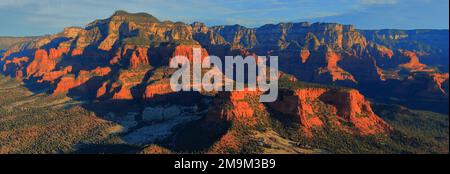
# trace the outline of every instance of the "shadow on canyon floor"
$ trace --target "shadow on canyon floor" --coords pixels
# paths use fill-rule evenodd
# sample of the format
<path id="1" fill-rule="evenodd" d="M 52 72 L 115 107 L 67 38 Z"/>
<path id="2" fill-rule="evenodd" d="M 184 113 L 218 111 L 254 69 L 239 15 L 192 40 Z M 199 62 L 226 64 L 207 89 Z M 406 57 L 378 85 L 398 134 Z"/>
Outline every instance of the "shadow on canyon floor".
<path id="1" fill-rule="evenodd" d="M 148 145 L 156 145 L 168 149 L 172 152 L 177 153 L 183 153 L 202 152 L 206 151 L 219 139 L 227 132 L 230 126 L 226 124 L 210 125 L 213 123 L 205 123 L 204 119 L 207 115 L 210 104 L 211 97 L 203 95 L 197 92 L 182 92 L 155 96 L 151 101 L 144 101 L 140 99 L 132 100 L 115 100 L 84 102 L 81 106 L 85 109 L 94 113 L 100 118 L 114 122 L 124 127 L 125 131 L 118 133 L 116 136 L 120 138 L 121 144 L 108 143 L 102 144 L 80 144 L 74 153 L 137 153 Z M 71 95 L 76 100 L 77 96 Z M 189 110 L 194 108 L 196 112 Z M 162 119 L 156 118 L 162 116 Z"/>

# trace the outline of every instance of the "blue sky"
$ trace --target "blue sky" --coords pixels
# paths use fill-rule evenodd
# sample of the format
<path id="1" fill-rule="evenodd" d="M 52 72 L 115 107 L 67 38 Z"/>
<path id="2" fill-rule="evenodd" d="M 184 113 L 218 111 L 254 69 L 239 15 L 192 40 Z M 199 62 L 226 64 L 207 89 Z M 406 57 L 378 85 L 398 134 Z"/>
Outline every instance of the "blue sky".
<path id="1" fill-rule="evenodd" d="M 292 22 L 308 21 L 313 22 L 334 22 L 346 24 L 352 24 L 361 29 L 379 29 L 386 28 L 409 29 L 449 29 L 449 0 L 443 0 L 126 0 L 15 0 L 0 0 L 0 35 L 20 36 L 39 35 L 56 33 L 68 26 L 83 26 L 96 19 L 109 17 L 116 10 L 125 10 L 131 12 L 147 12 L 162 20 L 182 21 L 188 23 L 196 21 L 204 22 L 208 25 L 239 24 L 249 27 L 257 27 L 267 23 Z"/>

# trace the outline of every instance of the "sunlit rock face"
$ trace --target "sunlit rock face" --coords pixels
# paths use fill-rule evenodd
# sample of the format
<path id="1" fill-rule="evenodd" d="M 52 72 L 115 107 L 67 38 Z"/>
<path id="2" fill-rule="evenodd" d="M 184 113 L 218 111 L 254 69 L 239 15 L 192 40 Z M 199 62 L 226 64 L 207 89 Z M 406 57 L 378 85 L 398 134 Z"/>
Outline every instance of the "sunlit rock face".
<path id="1" fill-rule="evenodd" d="M 269 24 L 256 28 L 250 28 L 238 25 L 226 26 L 208 26 L 199 22 L 191 24 L 159 20 L 149 14 L 118 11 L 108 18 L 94 21 L 84 28 L 69 27 L 56 34 L 37 38 L 12 46 L 0 54 L 0 73 L 21 80 L 30 88 L 41 88 L 53 97 L 68 96 L 87 103 L 107 103 L 106 113 L 99 114 L 105 119 L 121 125 L 112 132 L 124 134 L 120 140 L 132 144 L 148 144 L 173 136 L 176 129 L 180 129 L 195 121 L 195 125 L 205 129 L 208 135 L 216 129 L 224 127 L 209 150 L 213 152 L 240 152 L 250 136 L 243 136 L 239 129 L 275 129 L 279 126 L 295 130 L 294 135 L 314 138 L 319 132 L 337 131 L 341 134 L 357 137 L 387 136 L 394 129 L 373 112 L 371 104 L 367 98 L 377 97 L 410 99 L 419 98 L 448 101 L 448 31 L 357 30 L 353 26 L 330 23 L 289 23 Z M 184 56 L 194 64 L 194 49 L 200 50 L 201 61 L 210 55 L 218 56 L 224 60 L 226 56 L 279 56 L 280 78 L 291 73 L 286 83 L 280 84 L 278 100 L 271 103 L 260 103 L 258 99 L 264 92 L 247 90 L 242 91 L 188 92 L 173 92 L 169 82 L 175 70 L 167 67 L 174 56 Z M 146 150 L 157 153 L 165 150 L 154 145 Z M 303 86 L 302 82 L 314 82 L 313 86 Z M 274 127 L 274 120 L 282 120 Z M 323 84 L 333 86 L 317 86 Z"/>
<path id="2" fill-rule="evenodd" d="M 424 71 L 430 74 L 440 74 L 427 66 L 426 62 L 440 62 L 432 58 L 448 55 L 448 51 L 436 51 L 445 45 L 440 38 L 435 44 L 421 38 L 425 36 L 435 37 L 440 36 L 448 38 L 448 33 L 437 31 L 421 31 L 414 32 L 397 30 L 393 31 L 385 30 L 375 31 L 357 30 L 353 26 L 330 23 L 288 23 L 270 24 L 255 28 L 249 28 L 238 25 L 209 27 L 202 23 L 196 22 L 190 25 L 178 22 L 162 22 L 151 15 L 143 13 L 134 14 L 123 11 L 118 11 L 108 18 L 94 21 L 85 28 L 69 27 L 54 35 L 38 38 L 27 43 L 13 46 L 3 54 L 1 64 L 3 73 L 20 79 L 25 78 L 35 80 L 40 83 L 46 82 L 55 83 L 60 80 L 68 84 L 71 77 L 61 78 L 66 75 L 73 74 L 77 79 L 77 74 L 81 71 L 90 71 L 98 67 L 111 66 L 111 76 L 119 77 L 106 81 L 100 81 L 96 86 L 100 92 L 97 96 L 111 96 L 106 98 L 122 99 L 149 98 L 158 92 L 145 82 L 139 82 L 122 78 L 131 74 L 138 74 L 138 79 L 145 75 L 151 68 L 163 66 L 167 66 L 171 57 L 179 55 L 186 56 L 192 61 L 193 53 L 191 48 L 200 48 L 202 58 L 211 55 L 223 56 L 228 55 L 241 55 L 246 56 L 271 55 L 280 57 L 279 62 L 281 70 L 294 75 L 301 80 L 306 81 L 327 84 L 335 84 L 356 87 L 360 84 L 382 82 L 391 79 L 400 79 L 401 74 L 397 74 L 391 69 L 402 69 L 408 72 Z M 66 87 L 55 91 L 67 91 L 79 85 L 73 85 L 61 85 Z M 410 51 L 405 45 L 411 42 L 417 38 L 417 42 Z M 85 83 L 92 77 L 81 77 L 77 83 Z M 426 45 L 431 49 L 425 50 L 419 45 Z M 122 70 L 133 70 L 133 72 L 122 72 Z M 147 91 L 144 86 L 150 86 Z"/>
<path id="3" fill-rule="evenodd" d="M 358 87 L 359 84 L 370 83 L 379 83 L 393 79 L 403 81 L 394 88 L 400 89 L 421 80 L 424 84 L 419 95 L 448 96 L 448 73 L 441 73 L 422 62 L 424 58 L 429 58 L 437 52 L 433 50 L 408 50 L 401 44 L 395 44 L 390 42 L 406 40 L 419 34 L 397 32 L 391 33 L 357 30 L 353 26 L 330 23 L 290 23 L 268 24 L 254 29 L 238 25 L 209 27 L 202 23 L 196 22 L 190 25 L 178 22 L 162 22 L 150 15 L 142 13 L 135 14 L 119 11 L 108 18 L 92 22 L 84 28 L 70 27 L 57 34 L 36 39 L 25 44 L 20 44 L 12 47 L 4 53 L 1 62 L 2 72 L 7 75 L 32 82 L 51 85 L 50 93 L 62 94 L 77 90 L 80 96 L 86 91 L 93 98 L 104 100 L 140 100 L 151 101 L 173 93 L 168 80 L 172 72 L 165 70 L 173 56 L 186 56 L 192 63 L 194 47 L 200 49 L 202 60 L 209 55 L 232 55 L 253 56 L 264 55 L 279 56 L 280 70 L 293 75 L 302 81 Z M 349 110 L 335 105 L 337 115 L 350 122 L 361 125 L 356 127 L 360 134 L 369 134 L 381 132 L 383 126 L 370 126 L 367 122 L 377 122 L 367 105 L 355 91 L 339 95 L 332 100 L 346 100 Z M 256 112 L 254 106 L 238 97 L 240 93 L 230 93 L 230 100 L 234 110 L 225 110 L 220 114 L 225 115 L 227 120 L 239 120 L 249 125 L 257 124 L 252 119 Z M 294 96 L 304 96 L 295 101 L 301 123 L 306 131 L 311 127 L 322 127 L 324 123 L 304 100 L 309 97 L 315 100 L 322 100 L 315 91 L 307 95 L 298 90 Z M 366 120 L 353 116 L 361 112 L 368 116 Z M 305 115 L 316 115 L 308 120 Z M 281 110 L 289 105 L 279 105 Z M 161 114 L 154 117 L 159 119 Z"/>
<path id="4" fill-rule="evenodd" d="M 321 129 L 335 127 L 349 133 L 357 135 L 371 135 L 388 133 L 391 129 L 389 125 L 376 115 L 372 110 L 369 102 L 356 90 L 340 90 L 320 88 L 307 88 L 294 91 L 290 94 L 285 92 L 283 95 L 282 100 L 269 104 L 269 107 L 287 116 L 293 117 L 294 120 L 298 120 L 302 132 L 309 136 L 313 135 L 311 130 L 316 129 Z"/>

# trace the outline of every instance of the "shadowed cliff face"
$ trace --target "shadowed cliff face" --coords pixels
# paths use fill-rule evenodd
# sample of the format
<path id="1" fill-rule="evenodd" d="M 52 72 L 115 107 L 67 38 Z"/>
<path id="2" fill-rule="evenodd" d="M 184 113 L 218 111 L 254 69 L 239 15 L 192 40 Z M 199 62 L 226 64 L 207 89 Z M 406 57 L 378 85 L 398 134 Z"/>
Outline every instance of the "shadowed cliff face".
<path id="1" fill-rule="evenodd" d="M 312 130 L 327 128 L 328 129 L 336 128 L 353 134 L 362 135 L 367 135 L 382 134 L 388 132 L 391 128 L 382 120 L 372 112 L 370 104 L 357 90 L 340 90 L 321 88 L 305 88 L 293 91 L 293 96 L 289 91 L 285 91 L 282 97 L 283 99 L 273 103 L 269 103 L 268 105 L 271 109 L 284 115 L 284 117 L 292 117 L 297 120 L 303 133 L 309 136 L 312 136 Z"/>
<path id="2" fill-rule="evenodd" d="M 367 94 L 371 94 L 386 85 L 394 89 L 413 87 L 410 93 L 394 92 L 384 95 L 385 98 L 394 97 L 398 98 L 430 96 L 446 99 L 449 93 L 441 86 L 448 86 L 448 63 L 442 60 L 448 60 L 448 43 L 444 41 L 448 40 L 448 31 L 436 30 L 416 30 L 412 31 L 394 30 L 356 30 L 353 26 L 330 23 L 290 23 L 270 24 L 255 28 L 248 28 L 239 25 L 210 27 L 198 22 L 189 25 L 182 23 L 162 22 L 150 15 L 142 13 L 134 14 L 118 11 L 109 18 L 92 22 L 84 28 L 71 27 L 65 28 L 63 32 L 15 45 L 3 53 L 0 63 L 2 72 L 7 75 L 33 83 L 47 83 L 51 85 L 50 90 L 64 93 L 85 83 L 95 76 L 101 84 L 91 85 L 87 89 L 98 91 L 96 97 L 129 99 L 154 94 L 146 89 L 147 83 L 144 78 L 148 71 L 161 66 L 167 66 L 172 56 L 181 54 L 192 58 L 191 47 L 202 47 L 202 54 L 223 57 L 227 55 L 268 55 L 279 56 L 280 70 L 293 75 L 303 81 L 325 84 L 340 85 L 357 88 Z M 429 86 L 423 87 L 410 85 L 427 78 L 413 77 L 419 74 L 428 74 Z M 91 70 L 110 67 L 108 74 L 97 74 Z M 443 77 L 436 81 L 431 77 Z"/>
<path id="3" fill-rule="evenodd" d="M 242 152 L 251 140 L 254 135 L 249 132 L 263 128 L 278 129 L 274 123 L 279 123 L 284 127 L 293 128 L 295 135 L 312 139 L 321 132 L 332 130 L 351 136 L 368 137 L 380 135 L 386 137 L 394 130 L 373 112 L 369 101 L 364 98 L 366 94 L 383 98 L 406 96 L 448 101 L 448 73 L 442 72 L 431 66 L 429 62 L 440 63 L 440 60 L 422 61 L 423 58 L 433 59 L 441 47 L 419 39 L 418 41 L 430 44 L 427 50 L 419 46 L 411 47 L 405 46 L 404 42 L 394 43 L 401 39 L 408 38 L 408 43 L 418 36 L 410 38 L 403 35 L 393 35 L 383 39 L 377 32 L 356 30 L 353 26 L 329 23 L 290 23 L 270 24 L 255 28 L 247 28 L 239 25 L 210 27 L 197 22 L 190 25 L 168 21 L 162 22 L 150 15 L 141 13 L 133 14 L 122 11 L 118 11 L 109 18 L 92 22 L 84 28 L 70 27 L 57 34 L 14 45 L 4 53 L 0 61 L 0 71 L 5 75 L 24 81 L 26 86 L 36 92 L 45 91 L 53 96 L 63 95 L 89 102 L 84 108 L 95 112 L 103 117 L 123 124 L 125 130 L 130 131 L 122 138 L 128 143 L 150 143 L 160 140 L 152 134 L 146 133 L 154 129 L 164 129 L 159 137 L 173 138 L 169 146 L 179 149 L 198 150 L 196 144 L 185 144 L 181 141 L 186 134 L 205 134 L 212 131 L 212 135 L 207 139 L 198 139 L 206 144 L 200 148 L 210 147 L 212 153 Z M 286 83 L 280 84 L 280 97 L 275 103 L 261 104 L 257 100 L 262 93 L 247 91 L 221 92 L 175 93 L 170 89 L 169 80 L 174 71 L 167 66 L 173 56 L 182 55 L 192 60 L 194 48 L 200 48 L 202 57 L 213 55 L 222 57 L 226 55 L 268 55 L 279 56 L 280 75 Z M 362 95 L 358 90 L 314 85 L 304 85 L 302 81 L 331 85 L 349 86 L 362 90 Z M 164 128 L 148 126 L 149 123 L 168 121 Z M 175 128 L 180 129 L 184 132 L 173 135 L 166 133 Z M 177 128 L 178 124 L 192 122 L 185 127 Z M 217 125 L 217 129 L 210 130 L 210 125 Z M 388 92 L 379 95 L 380 89 Z M 117 113 L 125 115 L 118 119 Z M 243 126 L 245 131 L 241 132 Z"/>
<path id="4" fill-rule="evenodd" d="M 378 84 L 387 84 L 394 89 L 409 87 L 418 79 L 425 79 L 415 76 L 419 74 L 428 74 L 429 82 L 427 87 L 413 86 L 417 92 L 405 93 L 391 93 L 384 97 L 413 97 L 417 94 L 434 96 L 440 98 L 448 98 L 448 92 L 444 89 L 448 82 L 448 73 L 441 72 L 423 62 L 441 62 L 422 59 L 439 59 L 446 54 L 441 42 L 435 44 L 424 38 L 429 35 L 436 37 L 440 36 L 448 38 L 448 32 L 436 31 L 404 31 L 398 30 L 364 31 L 356 30 L 353 26 L 330 23 L 290 23 L 270 24 L 255 28 L 248 28 L 239 25 L 210 27 L 198 22 L 189 25 L 182 23 L 162 22 L 150 15 L 142 13 L 134 14 L 118 11 L 109 18 L 92 22 L 85 28 L 70 27 L 57 34 L 15 45 L 6 51 L 1 59 L 0 64 L 4 74 L 33 83 L 49 84 L 50 92 L 60 94 L 81 86 L 95 77 L 97 80 L 84 88 L 97 91 L 95 96 L 104 99 L 133 99 L 156 95 L 146 89 L 156 89 L 149 85 L 149 72 L 158 67 L 167 66 L 172 56 L 180 54 L 192 58 L 192 47 L 201 48 L 203 56 L 212 55 L 222 56 L 229 55 L 270 55 L 279 56 L 279 64 L 282 71 L 296 76 L 299 80 L 316 83 L 348 86 L 371 92 L 382 87 Z M 109 69 L 100 73 L 98 69 Z M 440 80 L 431 80 L 438 76 Z M 414 40 L 416 44 L 410 44 Z"/>
<path id="5" fill-rule="evenodd" d="M 421 59 L 420 61 L 426 64 L 428 64 L 447 67 L 446 71 L 448 71 L 449 59 L 449 49 L 448 51 L 449 43 L 449 30 L 388 30 L 361 30 L 360 32 L 370 41 L 380 44 L 384 45 L 391 49 L 395 49 L 414 50 L 415 52 L 424 53 L 420 55 Z"/>
<path id="6" fill-rule="evenodd" d="M 107 100 L 151 100 L 155 96 L 169 94 L 168 78 L 171 72 L 165 68 L 172 56 L 183 55 L 192 60 L 192 48 L 202 48 L 202 57 L 209 55 L 276 55 L 280 57 L 280 70 L 295 75 L 299 80 L 327 84 L 338 84 L 356 87 L 365 83 L 377 84 L 392 79 L 402 82 L 395 85 L 399 88 L 415 82 L 417 74 L 428 74 L 429 80 L 421 91 L 420 95 L 432 94 L 439 97 L 447 96 L 448 87 L 448 74 L 439 73 L 421 61 L 421 56 L 427 54 L 416 50 L 397 49 L 391 45 L 384 46 L 374 38 L 370 42 L 354 26 L 328 23 L 289 23 L 271 24 L 256 28 L 247 28 L 240 25 L 208 27 L 201 23 L 189 25 L 183 23 L 161 22 L 149 14 L 132 14 L 119 10 L 109 18 L 92 22 L 85 28 L 70 27 L 57 34 L 16 45 L 5 52 L 1 60 L 2 73 L 23 80 L 30 84 L 46 84 L 48 92 L 55 95 L 67 93 L 72 96 L 80 96 L 84 98 Z M 251 115 L 252 108 L 244 102 L 234 102 L 234 106 L 243 110 L 231 115 Z M 388 37 L 392 39 L 401 39 L 404 35 Z M 312 121 L 312 125 L 319 122 Z"/>
<path id="7" fill-rule="evenodd" d="M 448 38 L 448 31 L 420 30 L 415 31 L 387 30 L 374 31 L 356 30 L 353 26 L 329 23 L 290 23 L 270 24 L 255 28 L 247 28 L 239 25 L 210 27 L 198 22 L 191 25 L 169 22 L 162 22 L 147 13 L 132 14 L 119 10 L 109 18 L 92 22 L 85 28 L 69 27 L 60 33 L 15 45 L 4 53 L 0 63 L 3 73 L 19 79 L 24 78 L 29 82 L 51 84 L 50 91 L 63 93 L 79 86 L 96 76 L 100 84 L 86 89 L 100 88 L 97 97 L 131 99 L 145 95 L 146 83 L 142 77 L 153 68 L 167 65 L 171 56 L 179 54 L 191 56 L 190 47 L 201 47 L 205 54 L 221 56 L 230 55 L 272 55 L 279 56 L 280 69 L 304 81 L 326 84 L 334 84 L 355 87 L 370 94 L 386 84 L 394 89 L 415 87 L 410 93 L 394 92 L 384 96 L 402 98 L 428 95 L 445 99 L 449 95 L 441 86 L 448 86 L 447 74 L 448 65 L 441 61 L 442 57 L 448 57 L 448 51 L 442 41 Z M 430 77 L 437 76 L 445 78 L 432 84 L 430 79 L 427 87 L 411 86 L 415 79 L 425 79 L 413 76 L 424 73 Z M 111 68 L 110 74 L 85 73 L 98 68 Z M 429 65 L 437 65 L 441 72 Z M 437 38 L 433 42 L 426 38 Z M 88 75 L 78 76 L 81 72 Z M 150 96 L 154 93 L 146 91 Z"/>

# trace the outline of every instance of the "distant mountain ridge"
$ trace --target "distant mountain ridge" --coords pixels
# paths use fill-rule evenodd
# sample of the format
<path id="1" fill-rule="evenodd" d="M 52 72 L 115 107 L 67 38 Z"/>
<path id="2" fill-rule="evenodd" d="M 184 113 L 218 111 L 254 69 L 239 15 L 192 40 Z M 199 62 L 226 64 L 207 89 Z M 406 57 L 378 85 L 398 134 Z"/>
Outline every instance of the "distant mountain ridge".
<path id="1" fill-rule="evenodd" d="M 426 80 L 429 87 L 419 87 L 423 92 L 432 95 L 444 97 L 448 96 L 448 72 L 448 68 L 441 68 L 439 72 L 432 66 L 448 67 L 448 39 L 448 30 L 357 30 L 353 26 L 334 23 L 289 23 L 269 24 L 256 28 L 247 28 L 239 25 L 207 27 L 204 23 L 196 22 L 190 25 L 179 22 L 161 21 L 151 15 L 143 13 L 130 13 L 123 11 L 117 11 L 109 18 L 92 22 L 86 28 L 70 27 L 60 33 L 17 45 L 6 52 L 1 61 L 4 73 L 17 77 L 35 78 L 57 84 L 58 79 L 69 70 L 76 73 L 87 68 L 91 71 L 97 67 L 122 68 L 130 67 L 135 68 L 141 65 L 147 65 L 156 66 L 167 65 L 170 57 L 177 52 L 189 52 L 189 47 L 202 47 L 205 53 L 219 56 L 230 55 L 276 55 L 280 57 L 280 69 L 285 72 L 294 75 L 301 80 L 310 82 L 326 84 L 337 84 L 356 87 L 366 84 L 391 83 L 396 84 L 401 83 L 391 88 L 404 88 L 419 71 L 428 74 L 421 80 Z M 86 58 L 86 62 L 69 58 L 78 56 Z M 89 61 L 87 57 L 92 57 L 96 62 Z M 52 63 L 43 63 L 48 61 Z M 67 69 L 68 65 L 72 67 Z"/>
<path id="2" fill-rule="evenodd" d="M 0 36 L 0 50 L 5 50 L 9 48 L 15 44 L 23 42 L 28 42 L 33 40 L 39 38 L 38 36 L 26 37 L 18 37 L 4 36 Z"/>
<path id="3" fill-rule="evenodd" d="M 449 44 L 448 42 L 449 38 L 449 30 L 429 30 L 425 29 L 415 30 L 398 30 L 387 29 L 383 30 L 361 30 L 360 32 L 369 40 L 386 46 L 391 49 L 397 49 L 414 50 L 418 52 L 429 53 L 421 56 L 421 61 L 427 64 L 440 65 L 446 65 L 448 68 L 449 60 L 449 50 L 448 52 Z"/>
<path id="4" fill-rule="evenodd" d="M 448 72 L 434 66 L 439 65 L 448 67 L 441 57 L 446 54 L 441 42 L 435 46 L 433 41 L 426 40 L 426 35 L 442 35 L 448 38 L 448 32 L 419 32 L 415 34 L 404 31 L 393 32 L 381 31 L 360 31 L 351 26 L 332 23 L 288 23 L 270 24 L 255 28 L 248 28 L 238 25 L 209 27 L 202 23 L 187 24 L 179 22 L 161 21 L 149 14 L 118 11 L 108 18 L 94 21 L 84 28 L 76 27 L 65 28 L 62 32 L 27 42 L 16 44 L 6 51 L 0 61 L 1 74 L 23 81 L 28 88 L 38 92 L 44 91 L 53 96 L 65 95 L 99 105 L 95 107 L 87 107 L 111 119 L 116 117 L 125 118 L 124 130 L 139 131 L 140 125 L 174 119 L 183 114 L 199 116 L 200 123 L 194 125 L 195 131 L 203 130 L 210 133 L 223 126 L 228 128 L 211 147 L 213 152 L 242 152 L 249 134 L 241 135 L 240 126 L 253 131 L 262 128 L 296 130 L 295 134 L 288 134 L 312 139 L 318 132 L 338 131 L 350 136 L 363 137 L 389 138 L 394 129 L 373 112 L 370 102 L 363 96 L 369 94 L 385 99 L 398 98 L 407 100 L 416 98 L 436 101 L 441 104 L 448 101 Z M 264 104 L 254 100 L 262 93 L 249 91 L 217 92 L 173 92 L 170 88 L 169 79 L 174 70 L 167 67 L 171 58 L 181 54 L 192 60 L 194 48 L 201 48 L 201 56 L 215 55 L 220 57 L 240 55 L 244 56 L 271 55 L 279 57 L 280 75 L 280 96 L 276 103 Z M 143 138 L 134 138 L 132 133 L 123 138 L 132 143 L 147 143 L 154 139 L 153 135 Z M 128 109 L 134 112 L 122 114 Z M 430 61 L 421 61 L 427 57 Z"/>

